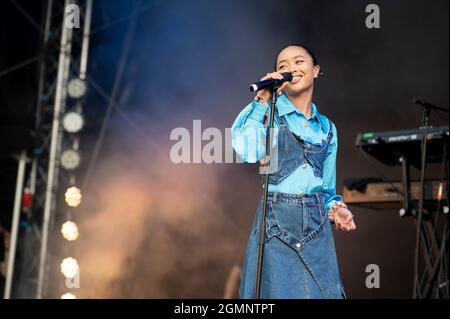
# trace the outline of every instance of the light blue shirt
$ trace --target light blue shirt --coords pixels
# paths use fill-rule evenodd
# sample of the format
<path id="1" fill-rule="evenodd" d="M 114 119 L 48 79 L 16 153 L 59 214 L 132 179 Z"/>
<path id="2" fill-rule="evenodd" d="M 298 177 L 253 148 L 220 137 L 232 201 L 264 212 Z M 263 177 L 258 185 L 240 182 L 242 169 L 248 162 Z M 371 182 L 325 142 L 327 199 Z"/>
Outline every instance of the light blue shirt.
<path id="1" fill-rule="evenodd" d="M 297 194 L 322 192 L 325 196 L 326 207 L 328 211 L 335 201 L 342 201 L 342 197 L 336 194 L 336 161 L 338 142 L 336 126 L 332 123 L 333 136 L 330 143 L 324 165 L 322 178 L 315 176 L 313 172 L 313 168 L 309 165 L 299 167 L 290 175 L 278 184 L 269 184 L 269 192 L 277 192 Z M 232 144 L 235 151 L 242 160 L 249 163 L 254 163 L 265 157 L 265 144 L 267 128 L 270 116 L 270 108 L 262 103 L 253 101 L 242 110 L 232 125 Z M 322 140 L 326 139 L 330 123 L 326 117 L 318 112 L 316 105 L 312 102 L 312 115 L 308 120 L 303 113 L 297 109 L 286 96 L 282 95 L 278 98 L 276 106 L 278 110 L 279 116 L 284 116 L 289 129 L 308 143 L 322 145 Z M 273 145 L 276 146 L 278 131 L 278 122 L 275 116 Z M 269 114 L 265 125 L 264 123 L 266 113 Z"/>

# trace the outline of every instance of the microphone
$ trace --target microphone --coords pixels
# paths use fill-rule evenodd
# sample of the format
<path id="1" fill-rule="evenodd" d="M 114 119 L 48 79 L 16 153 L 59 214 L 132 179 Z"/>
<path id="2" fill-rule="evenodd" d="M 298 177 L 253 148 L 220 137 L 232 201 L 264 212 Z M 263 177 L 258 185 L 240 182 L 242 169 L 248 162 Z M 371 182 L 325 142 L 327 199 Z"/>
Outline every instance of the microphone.
<path id="1" fill-rule="evenodd" d="M 283 78 L 282 80 L 274 79 L 269 79 L 260 81 L 250 85 L 250 92 L 254 92 L 265 89 L 275 89 L 281 86 L 285 81 L 291 82 L 293 77 L 291 73 L 287 72 L 283 73 L 282 74 Z"/>

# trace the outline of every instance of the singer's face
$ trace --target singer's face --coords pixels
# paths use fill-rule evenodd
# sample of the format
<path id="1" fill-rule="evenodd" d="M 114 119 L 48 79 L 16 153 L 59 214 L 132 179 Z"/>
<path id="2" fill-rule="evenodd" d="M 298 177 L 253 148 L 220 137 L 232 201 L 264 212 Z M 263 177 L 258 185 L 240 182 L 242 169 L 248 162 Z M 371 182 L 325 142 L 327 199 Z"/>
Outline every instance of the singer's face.
<path id="1" fill-rule="evenodd" d="M 284 91 L 289 96 L 296 96 L 312 88 L 314 82 L 314 78 L 317 77 L 320 70 L 320 66 L 314 66 L 313 59 L 304 48 L 297 46 L 289 46 L 280 52 L 277 58 L 277 71 L 281 73 L 286 72 L 291 72 L 293 76 L 293 80 L 285 87 Z"/>

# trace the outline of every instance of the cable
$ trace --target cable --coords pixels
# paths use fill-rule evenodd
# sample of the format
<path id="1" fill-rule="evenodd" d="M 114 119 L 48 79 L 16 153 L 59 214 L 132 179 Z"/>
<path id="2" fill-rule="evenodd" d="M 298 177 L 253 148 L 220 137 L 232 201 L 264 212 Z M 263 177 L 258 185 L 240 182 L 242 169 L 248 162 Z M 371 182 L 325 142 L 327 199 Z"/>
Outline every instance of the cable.
<path id="1" fill-rule="evenodd" d="M 41 53 L 39 53 L 39 54 L 33 57 L 23 61 L 11 67 L 0 72 L 0 78 L 9 74 L 30 64 L 40 59 L 43 54 Z"/>
<path id="2" fill-rule="evenodd" d="M 124 112 L 120 109 L 118 104 L 114 101 L 113 102 L 113 106 L 112 106 L 119 114 L 121 116 L 131 125 L 140 136 L 144 138 L 145 141 L 149 143 L 149 147 L 150 146 L 156 150 L 159 151 L 159 146 L 151 140 L 147 138 L 147 136 L 145 133 L 136 122 L 132 119 Z M 105 91 L 93 78 L 88 75 L 87 74 L 87 79 L 90 84 L 106 101 L 107 101 L 111 100 L 109 96 Z"/>
<path id="3" fill-rule="evenodd" d="M 44 31 L 40 24 L 35 21 L 26 11 L 26 10 L 22 7 L 14 0 L 9 0 L 16 8 L 25 18 L 27 20 L 32 24 L 34 28 L 38 30 L 40 33 L 44 33 Z"/>
<path id="4" fill-rule="evenodd" d="M 137 23 L 137 16 L 130 23 L 128 28 L 119 62 L 114 81 L 112 90 L 111 95 L 108 100 L 108 106 L 105 114 L 103 119 L 99 135 L 95 144 L 93 155 L 89 163 L 88 168 L 85 175 L 83 180 L 82 187 L 84 188 L 88 182 L 95 164 L 96 164 L 98 155 L 103 142 L 104 137 L 109 121 L 116 96 L 119 88 L 120 80 L 124 71 L 128 54 L 132 43 L 132 39 Z"/>
<path id="5" fill-rule="evenodd" d="M 376 172 L 385 182 L 389 183 L 392 187 L 400 196 L 404 197 L 404 193 L 395 186 L 392 180 L 391 180 L 382 173 L 378 168 L 372 161 L 372 159 L 368 157 L 368 155 L 361 149 L 363 148 L 358 147 L 359 150 L 367 161 L 373 167 Z"/>
<path id="6" fill-rule="evenodd" d="M 362 149 L 358 147 L 358 148 L 364 157 L 368 162 L 374 169 L 379 176 L 386 182 L 390 184 L 396 193 L 397 192 L 400 196 L 404 197 L 404 195 L 403 191 L 402 191 L 395 186 L 393 181 L 384 175 L 372 161 L 372 159 L 368 157 L 368 156 Z M 410 203 L 413 207 L 416 211 L 417 210 L 417 206 L 415 202 L 413 201 L 410 202 Z"/>
<path id="7" fill-rule="evenodd" d="M 121 17 L 120 17 L 97 28 L 91 31 L 90 34 L 92 36 L 97 33 L 116 24 L 127 20 L 132 18 L 136 15 L 145 11 L 163 2 L 163 0 L 158 0 L 154 2 L 136 10 L 125 16 Z"/>
<path id="8" fill-rule="evenodd" d="M 447 118 L 443 117 L 439 111 L 440 110 L 433 109 L 438 118 L 442 119 L 441 120 L 447 121 L 449 120 L 448 116 Z"/>
<path id="9" fill-rule="evenodd" d="M 400 190 L 394 185 L 392 180 L 391 180 L 383 174 L 368 156 L 361 148 L 358 148 L 364 157 L 367 161 L 374 169 L 381 178 L 386 182 L 388 182 L 397 193 L 404 198 L 404 193 Z M 425 247 L 428 251 L 430 246 L 429 240 L 427 236 L 422 237 L 422 243 Z M 418 210 L 417 206 L 415 202 L 411 200 L 410 203 L 413 209 L 416 211 Z M 424 273 L 419 281 L 419 287 L 421 287 L 425 278 L 425 273 Z M 428 253 L 429 258 L 429 262 L 431 262 L 431 257 Z M 419 290 L 419 295 L 420 293 L 420 288 Z"/>

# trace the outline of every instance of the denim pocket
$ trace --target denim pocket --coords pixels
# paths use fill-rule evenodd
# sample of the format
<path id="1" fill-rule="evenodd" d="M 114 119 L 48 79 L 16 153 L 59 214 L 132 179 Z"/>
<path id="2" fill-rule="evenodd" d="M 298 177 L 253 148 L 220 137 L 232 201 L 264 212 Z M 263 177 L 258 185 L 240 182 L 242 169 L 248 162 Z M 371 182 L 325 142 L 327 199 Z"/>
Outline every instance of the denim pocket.
<path id="1" fill-rule="evenodd" d="M 302 238 L 302 231 L 303 225 L 302 210 L 298 206 L 292 205 L 276 204 L 271 206 L 270 215 L 268 221 L 270 225 L 274 230 L 281 229 L 286 232 L 293 236 L 299 240 Z"/>
<path id="2" fill-rule="evenodd" d="M 305 204 L 303 207 L 303 234 L 305 237 L 307 236 L 315 230 L 321 225 L 323 219 L 320 208 L 317 204 Z"/>

